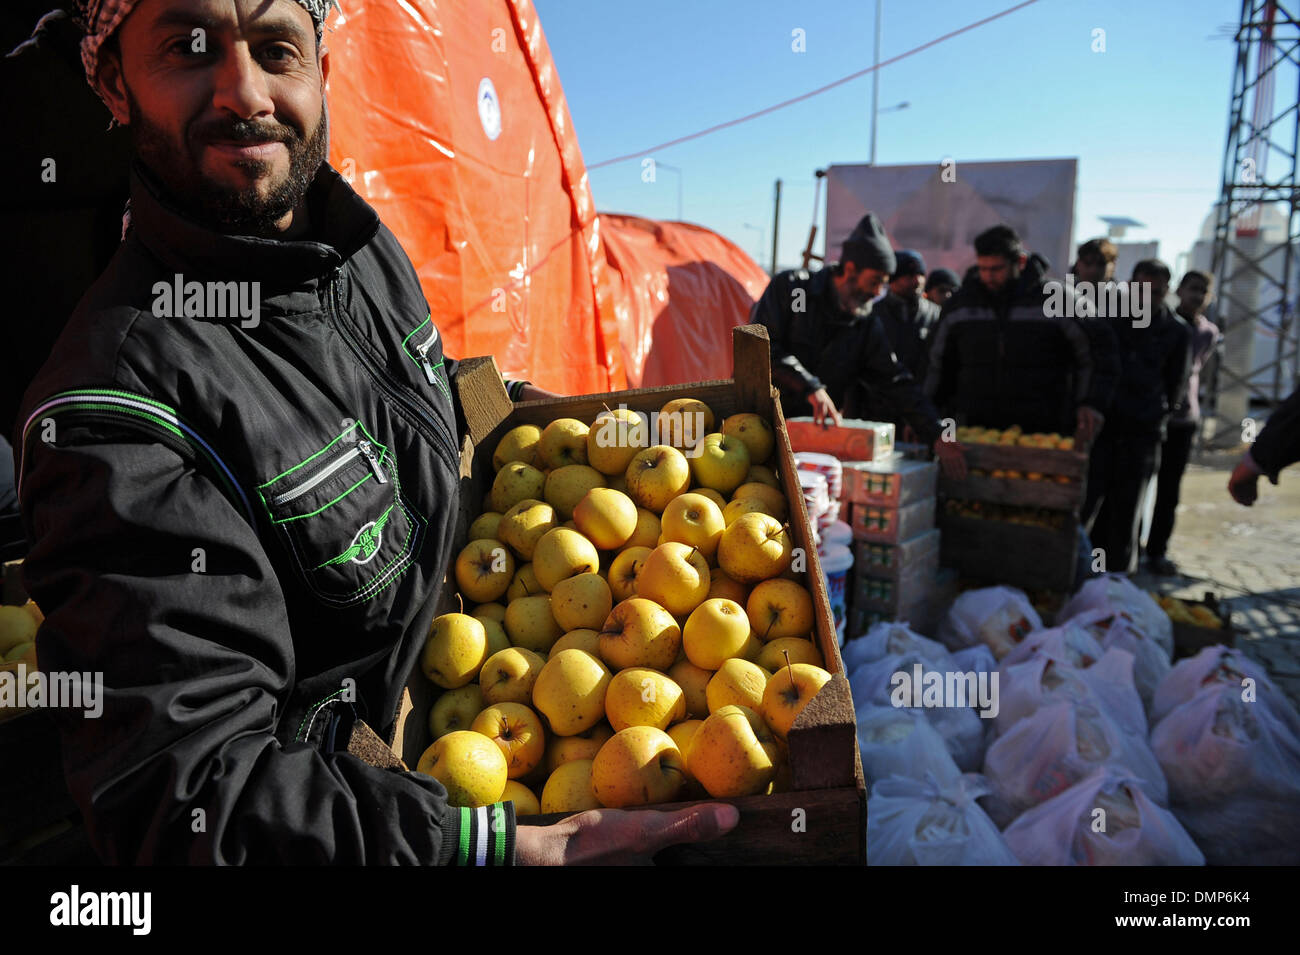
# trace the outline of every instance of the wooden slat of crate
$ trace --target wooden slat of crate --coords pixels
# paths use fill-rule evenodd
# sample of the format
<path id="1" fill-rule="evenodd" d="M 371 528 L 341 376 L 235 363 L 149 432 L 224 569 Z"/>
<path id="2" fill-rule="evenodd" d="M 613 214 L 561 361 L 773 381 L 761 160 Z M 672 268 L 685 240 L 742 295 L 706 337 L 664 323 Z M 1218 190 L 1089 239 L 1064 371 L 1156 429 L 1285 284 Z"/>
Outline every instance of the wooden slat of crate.
<path id="1" fill-rule="evenodd" d="M 493 476 L 490 454 L 506 431 L 524 422 L 543 426 L 558 417 L 574 417 L 589 424 L 607 405 L 651 413 L 675 397 L 696 397 L 710 406 L 718 420 L 743 411 L 757 411 L 769 419 L 775 432 L 775 464 L 790 507 L 790 532 L 795 546 L 802 549 L 807 559 L 807 584 L 814 601 L 814 637 L 833 678 L 797 717 L 788 737 L 794 794 L 798 807 L 823 806 L 823 829 L 830 828 L 829 813 L 835 814 L 836 835 L 828 842 L 791 831 L 791 814 L 775 796 L 726 801 L 742 807 L 742 825 L 706 849 L 668 853 L 667 859 L 691 862 L 798 862 L 864 861 L 865 794 L 851 694 L 840 657 L 831 608 L 802 495 L 789 491 L 800 486 L 777 391 L 771 386 L 769 348 L 765 327 L 746 325 L 733 329 L 735 379 L 639 389 L 609 394 L 557 398 L 511 404 L 492 358 L 462 360 L 456 379 L 468 433 L 462 445 L 461 489 L 456 541 L 463 547 L 471 521 L 478 515 Z M 417 669 L 410 676 L 394 749 L 412 766 L 430 741 L 426 721 L 436 690 Z M 439 613 L 456 609 L 454 584 L 449 576 L 440 599 Z M 793 840 L 776 840 L 778 820 Z M 529 817 L 529 824 L 563 817 Z"/>
<path id="2" fill-rule="evenodd" d="M 1072 590 L 1077 562 L 1077 525 L 1071 522 L 1062 531 L 995 520 L 978 519 L 943 514 L 939 517 L 941 533 L 941 565 L 956 568 L 962 576 L 1005 584 L 1028 590 Z"/>
<path id="3" fill-rule="evenodd" d="M 1047 476 L 1043 481 L 971 475 L 960 481 L 939 475 L 939 493 L 947 498 L 983 501 L 1013 506 L 1044 508 L 1065 511 L 1077 515 L 1083 504 L 1088 466 L 1088 455 L 1082 452 L 1008 446 L 964 444 L 967 469 L 1018 471 L 1022 474 L 1039 473 Z M 1059 483 L 1051 478 L 1059 475 L 1069 478 L 1071 483 Z"/>
<path id="4" fill-rule="evenodd" d="M 1035 472 L 1054 475 L 1062 475 L 1081 482 L 1086 478 L 1088 469 L 1088 455 L 1082 451 L 1033 448 L 1027 447 L 964 443 L 965 457 L 968 467 L 990 470 L 998 469 L 1019 471 L 1023 473 Z"/>

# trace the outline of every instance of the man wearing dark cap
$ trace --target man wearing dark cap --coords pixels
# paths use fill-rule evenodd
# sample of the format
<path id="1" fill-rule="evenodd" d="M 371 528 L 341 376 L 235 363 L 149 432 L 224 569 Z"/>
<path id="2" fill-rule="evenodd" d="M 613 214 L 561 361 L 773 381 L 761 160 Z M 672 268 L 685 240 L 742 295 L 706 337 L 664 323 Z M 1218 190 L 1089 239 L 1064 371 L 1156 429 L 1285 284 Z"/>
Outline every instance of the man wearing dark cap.
<path id="1" fill-rule="evenodd" d="M 924 288 L 924 297 L 941 309 L 949 299 L 961 285 L 961 278 L 952 270 L 944 268 L 936 268 L 930 272 L 925 281 Z"/>
<path id="2" fill-rule="evenodd" d="M 873 313 L 872 303 L 898 263 L 880 221 L 868 212 L 843 244 L 841 260 L 815 272 L 792 270 L 776 275 L 752 310 L 749 322 L 766 325 L 771 341 L 773 380 L 780 390 L 783 412 L 789 417 L 811 415 L 822 424 L 838 423 L 842 415 L 859 417 L 885 402 L 925 443 L 933 446 L 946 473 L 964 474 L 964 462 L 959 444 L 941 440 L 942 426 L 933 407 L 920 392 L 918 382 L 895 355 L 879 316 Z"/>
<path id="3" fill-rule="evenodd" d="M 36 641 L 42 671 L 102 673 L 101 715 L 54 708 L 68 784 L 96 852 L 108 863 L 510 864 L 613 861 L 648 857 L 664 845 L 715 837 L 738 821 L 734 808 L 714 805 L 673 813 L 585 812 L 550 827 L 516 826 L 512 802 L 464 809 L 433 776 L 409 770 L 389 749 L 404 718 L 403 684 L 420 657 L 450 561 L 459 500 L 462 417 L 454 393 L 457 363 L 446 357 L 418 277 L 391 231 L 327 161 L 325 0 L 88 0 L 78 12 L 86 77 L 131 137 L 131 224 L 106 271 L 87 292 L 27 393 L 18 420 L 18 491 L 31 550 L 23 566 L 24 586 L 46 614 Z"/>
<path id="4" fill-rule="evenodd" d="M 887 294 L 875 303 L 874 312 L 879 317 L 896 357 L 917 382 L 924 382 L 926 368 L 927 338 L 931 328 L 938 321 L 940 309 L 921 295 L 925 285 L 925 263 L 920 254 L 912 250 L 900 250 L 895 253 L 897 266 L 889 281 Z M 905 423 L 899 412 L 884 395 L 873 395 L 868 406 L 861 414 L 868 419 L 893 422 L 902 433 Z"/>

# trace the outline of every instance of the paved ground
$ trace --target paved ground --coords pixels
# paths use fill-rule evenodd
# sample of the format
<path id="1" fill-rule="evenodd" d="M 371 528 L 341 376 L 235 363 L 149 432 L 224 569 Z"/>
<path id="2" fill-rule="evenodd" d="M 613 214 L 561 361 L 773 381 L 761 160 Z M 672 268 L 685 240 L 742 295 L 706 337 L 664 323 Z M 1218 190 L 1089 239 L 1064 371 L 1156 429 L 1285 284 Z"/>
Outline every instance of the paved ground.
<path id="1" fill-rule="evenodd" d="M 1283 471 L 1277 488 L 1261 478 L 1259 498 L 1251 508 L 1239 506 L 1229 496 L 1225 488 L 1235 457 L 1217 454 L 1190 465 L 1185 475 L 1174 533 L 1169 546 L 1169 557 L 1180 567 L 1180 577 L 1159 578 L 1141 574 L 1134 579 L 1142 588 L 1180 597 L 1202 598 L 1207 590 L 1217 593 L 1231 611 L 1234 624 L 1246 631 L 1237 645 L 1262 664 L 1300 709 L 1300 466 Z"/>

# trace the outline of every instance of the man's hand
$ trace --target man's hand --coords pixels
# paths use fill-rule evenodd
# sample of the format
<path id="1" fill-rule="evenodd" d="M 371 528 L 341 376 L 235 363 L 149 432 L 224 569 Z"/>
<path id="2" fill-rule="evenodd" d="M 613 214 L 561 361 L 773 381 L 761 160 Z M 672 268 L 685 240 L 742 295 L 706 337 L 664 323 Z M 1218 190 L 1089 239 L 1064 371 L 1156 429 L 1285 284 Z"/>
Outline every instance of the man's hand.
<path id="1" fill-rule="evenodd" d="M 824 387 L 809 395 L 808 400 L 812 406 L 812 415 L 816 423 L 828 428 L 833 425 L 839 426 L 842 421 L 841 415 Z"/>
<path id="2" fill-rule="evenodd" d="M 733 829 L 740 819 L 736 807 L 723 803 L 711 803 L 672 812 L 649 810 L 592 810 L 577 814 L 550 826 L 520 825 L 516 831 L 516 860 L 520 865 L 586 865 L 649 864 L 654 853 L 670 845 L 712 840 Z"/>
<path id="3" fill-rule="evenodd" d="M 540 388 L 530 383 L 525 383 L 520 391 L 519 402 L 561 397 L 560 395 Z"/>
<path id="4" fill-rule="evenodd" d="M 955 441 L 945 441 L 942 437 L 934 442 L 934 450 L 944 476 L 952 480 L 964 480 L 967 475 L 967 468 L 962 445 Z"/>
<path id="5" fill-rule="evenodd" d="M 1245 453 L 1232 473 L 1228 483 L 1228 491 L 1235 501 L 1245 506 L 1252 506 L 1257 497 L 1257 481 L 1262 472 L 1254 462 L 1249 453 Z"/>
<path id="6" fill-rule="evenodd" d="M 1086 405 L 1081 405 L 1077 410 L 1075 435 L 1076 443 L 1091 444 L 1100 431 L 1104 423 L 1104 416 L 1096 410 Z"/>

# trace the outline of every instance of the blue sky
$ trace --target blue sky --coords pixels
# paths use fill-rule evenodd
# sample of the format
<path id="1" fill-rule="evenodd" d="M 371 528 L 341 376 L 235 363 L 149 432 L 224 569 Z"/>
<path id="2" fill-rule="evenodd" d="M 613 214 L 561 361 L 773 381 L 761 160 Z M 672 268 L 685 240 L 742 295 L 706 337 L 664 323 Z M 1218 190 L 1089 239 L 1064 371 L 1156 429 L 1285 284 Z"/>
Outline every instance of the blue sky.
<path id="1" fill-rule="evenodd" d="M 880 71 L 880 106 L 909 101 L 910 108 L 879 116 L 878 164 L 1034 158 L 1078 157 L 1075 239 L 1105 233 L 1099 215 L 1130 215 L 1148 227 L 1129 232 L 1127 240 L 1160 240 L 1160 255 L 1174 267 L 1178 253 L 1188 250 L 1218 193 L 1235 45 L 1223 35 L 1225 25 L 1235 25 L 1241 5 L 1233 0 L 1042 0 Z M 654 4 L 623 0 L 535 0 L 588 165 L 657 144 L 780 102 L 872 65 L 874 3 L 869 0 L 662 0 Z M 764 265 L 770 257 L 773 180 L 784 179 L 779 261 L 797 262 L 812 215 L 813 169 L 830 164 L 868 161 L 872 83 L 869 75 L 784 110 L 650 155 L 683 170 L 683 219 L 713 228 L 755 255 L 764 229 Z M 883 60 L 1012 6 L 1018 0 L 884 0 Z M 677 218 L 677 176 L 661 169 L 654 184 L 642 183 L 640 161 L 633 160 L 589 172 L 597 208 L 665 219 Z M 806 52 L 792 51 L 792 30 L 804 30 Z M 1105 52 L 1093 52 L 1093 30 L 1105 30 Z"/>

